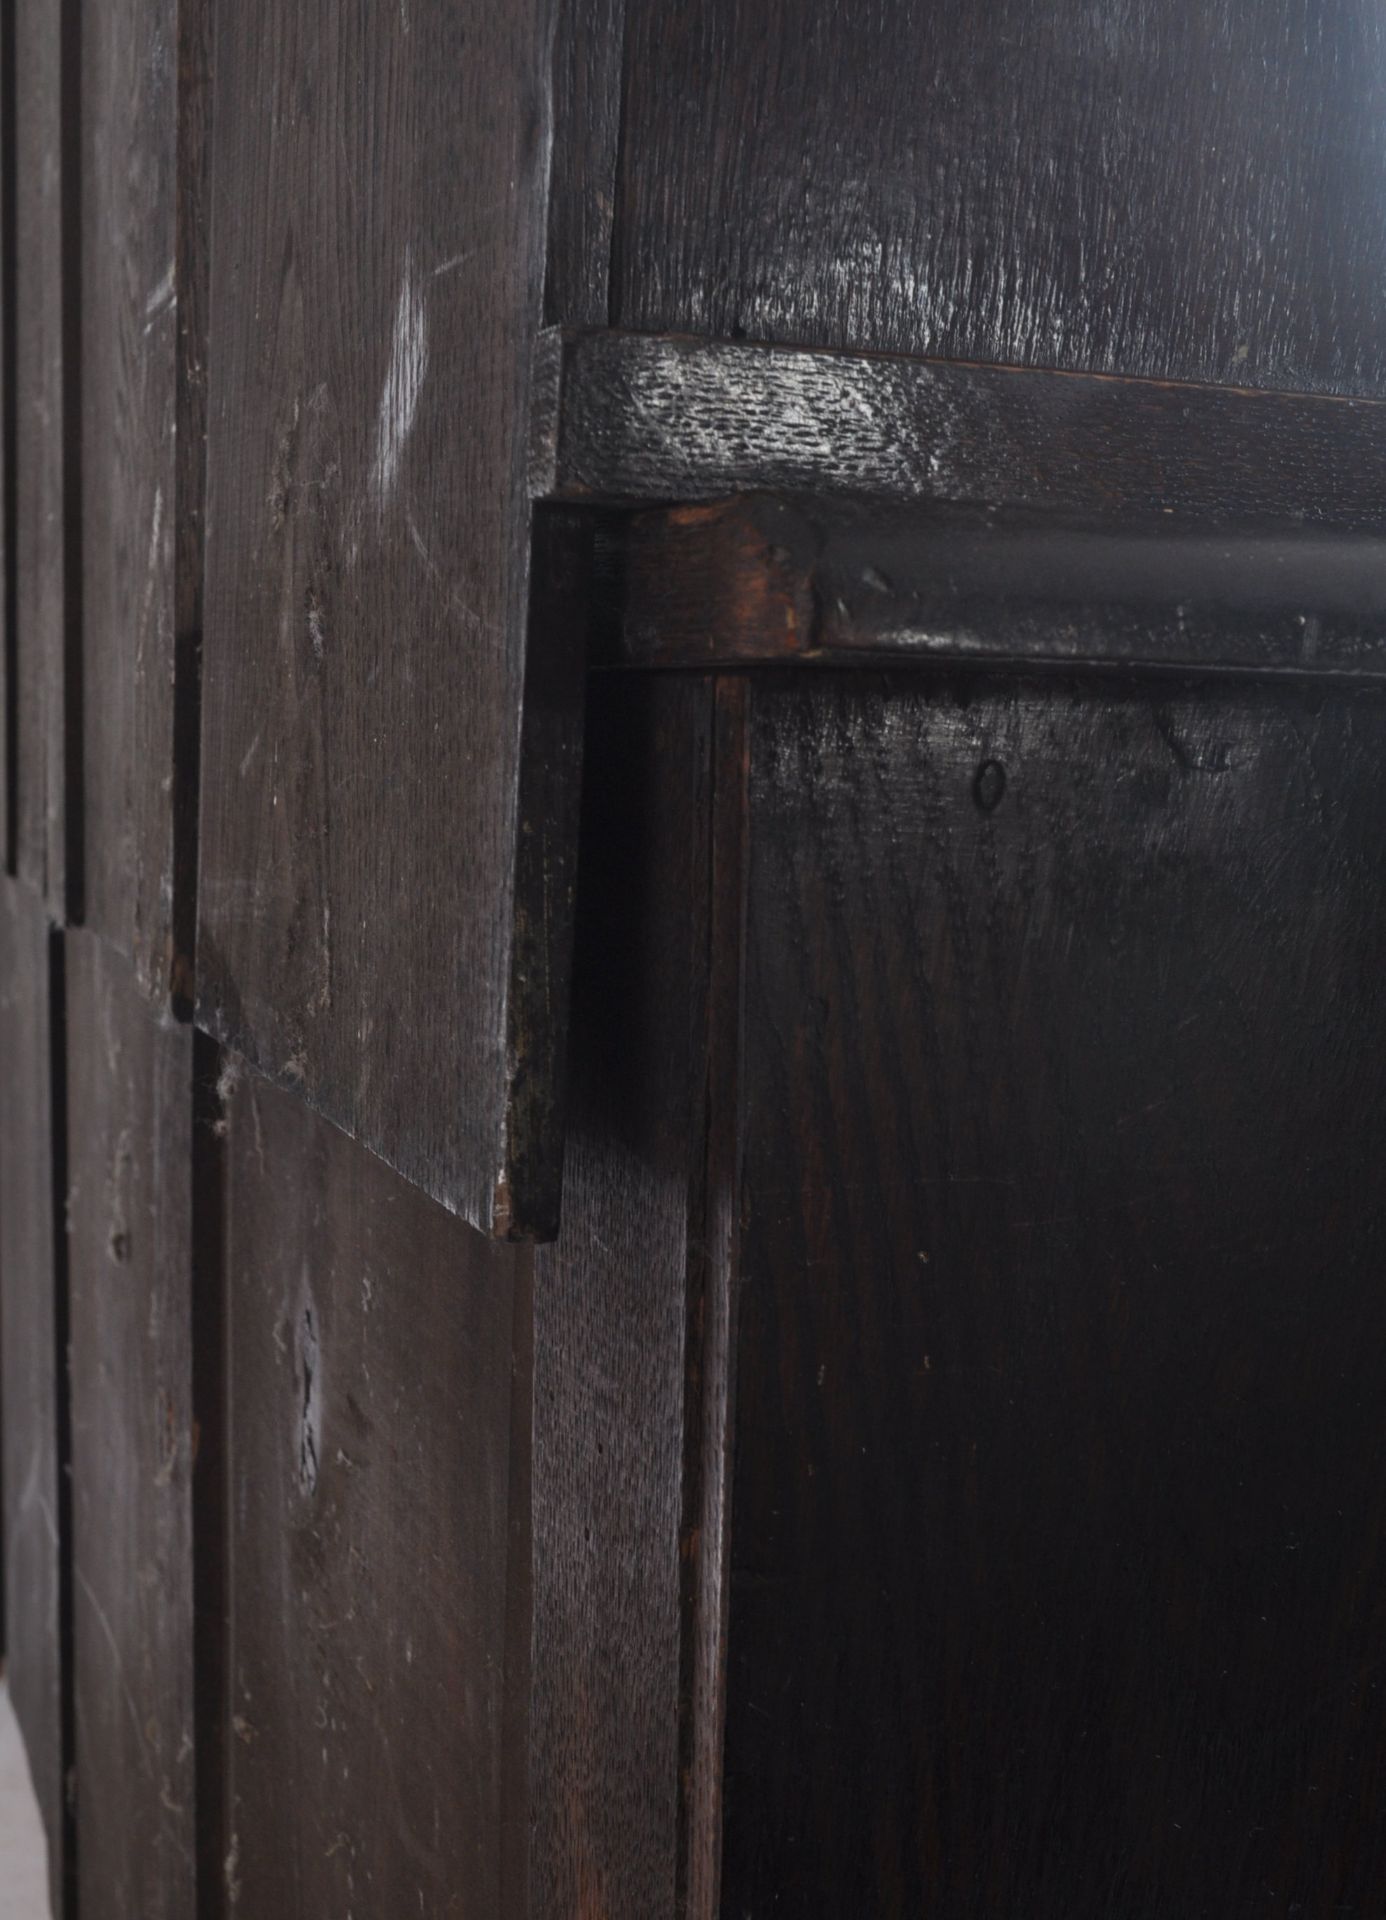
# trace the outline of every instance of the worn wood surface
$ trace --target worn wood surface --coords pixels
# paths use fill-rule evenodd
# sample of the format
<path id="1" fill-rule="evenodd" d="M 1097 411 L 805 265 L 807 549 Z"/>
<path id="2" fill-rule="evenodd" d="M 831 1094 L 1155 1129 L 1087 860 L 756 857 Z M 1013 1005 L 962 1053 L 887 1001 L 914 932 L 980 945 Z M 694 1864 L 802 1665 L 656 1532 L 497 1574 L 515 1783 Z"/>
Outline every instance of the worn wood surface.
<path id="1" fill-rule="evenodd" d="M 552 18 L 547 0 L 465 9 L 431 0 L 357 14 L 320 0 L 292 10 L 260 0 L 218 12 L 212 145 L 212 334 L 199 934 L 199 1019 L 446 1204 L 487 1228 L 522 1227 L 509 1200 L 508 1048 L 529 535 L 524 446 L 532 338 L 541 313 Z"/>
<path id="2" fill-rule="evenodd" d="M 517 1814 L 505 1765 L 514 1323 L 528 1312 L 526 1253 L 489 1244 L 289 1096 L 229 1064 L 222 1077 L 226 1105 L 230 1680 L 224 1892 L 231 1913 L 280 1915 L 502 1913 L 502 1827 Z"/>
<path id="3" fill-rule="evenodd" d="M 573 1007 L 575 1036 L 564 1223 L 557 1245 L 535 1253 L 532 1703 L 530 1717 L 530 1913 L 535 1920 L 598 1912 L 618 1920 L 671 1920 L 680 1911 L 681 1707 L 686 1565 L 697 1549 L 687 1538 L 684 1485 L 691 1270 L 701 1231 L 712 748 L 709 682 L 610 675 L 592 690 Z"/>
<path id="4" fill-rule="evenodd" d="M 1193 530 L 1163 517 L 1118 529 L 934 505 L 910 510 L 745 495 L 708 505 L 635 513 L 608 536 L 599 658 L 659 666 L 854 661 L 866 659 L 1035 661 L 1377 678 L 1386 673 L 1386 540 L 1378 535 Z"/>
<path id="5" fill-rule="evenodd" d="M 196 1438 L 192 1403 L 191 1212 L 192 1039 L 189 1028 L 156 1019 L 127 960 L 90 933 L 66 935 L 68 1057 L 70 1353 L 72 1419 L 74 1686 L 77 1779 L 81 1812 L 80 1909 L 116 1920 L 191 1920 L 194 1913 L 194 1765 L 191 1487 Z"/>
<path id="6" fill-rule="evenodd" d="M 868 7 L 806 0 L 695 0 L 672 17 L 660 0 L 629 0 L 614 322 L 621 326 L 1274 387 L 1382 394 L 1386 389 L 1386 343 L 1379 322 L 1386 230 L 1375 211 L 1386 196 L 1386 23 L 1374 1 L 1222 0 L 1193 9 L 1151 0 L 1115 7 L 986 0 L 923 9 L 910 0 L 880 0 Z"/>
<path id="7" fill-rule="evenodd" d="M 1386 1761 L 1375 1666 L 1385 1623 L 1386 1500 L 1376 1471 L 1386 1335 L 1377 1250 L 1384 1221 L 1374 1167 L 1385 1123 L 1381 990 L 1386 944 L 1379 792 L 1386 712 L 1379 695 L 1313 698 L 1281 689 L 877 679 L 860 675 L 761 678 L 753 693 L 744 1178 L 726 1787 L 725 1913 L 843 1911 L 964 1916 L 1374 1912 L 1386 1901 L 1386 1841 L 1378 1818 Z"/>
<path id="8" fill-rule="evenodd" d="M 131 958 L 150 992 L 186 991 L 188 956 L 175 939 L 175 919 L 186 922 L 188 871 L 179 871 L 176 823 L 188 810 L 198 768 L 186 749 L 175 758 L 176 648 L 196 631 L 200 581 L 199 512 L 203 451 L 197 403 L 201 390 L 206 291 L 199 285 L 208 237 L 201 200 L 200 129 L 207 77 L 199 70 L 202 0 L 121 0 L 87 14 L 83 23 L 81 140 L 83 672 L 86 922 Z"/>
<path id="9" fill-rule="evenodd" d="M 680 337 L 550 330 L 538 342 L 530 481 L 537 497 L 664 503 L 704 500 L 754 490 L 965 502 L 1099 518 L 1171 512 L 1219 525 L 1281 523 L 1380 531 L 1386 470 L 1380 402 L 1299 394 L 1276 394 L 986 366 L 788 349 Z"/>
<path id="10" fill-rule="evenodd" d="M 41 902 L 28 885 L 0 879 L 0 1050 L 6 1091 L 0 1105 L 0 1409 L 4 1425 L 4 1574 L 6 1585 L 6 1677 L 47 1836 L 52 1912 L 61 1920 L 73 1895 L 73 1829 L 66 1777 L 71 1764 L 70 1485 L 67 1473 L 67 1349 L 65 1248 L 54 1232 L 62 1202 L 62 961 Z"/>
<path id="11" fill-rule="evenodd" d="M 7 873 L 15 871 L 17 820 L 17 744 L 16 571 L 15 564 L 17 495 L 15 469 L 17 382 L 15 374 L 16 159 L 15 8 L 0 9 L 0 849 L 0 869 Z"/>
<path id="12" fill-rule="evenodd" d="M 73 412 L 75 369 L 69 336 L 74 320 L 71 250 L 72 168 L 63 144 L 64 101 L 74 72 L 76 9 L 71 0 L 14 0 L 15 119 L 14 372 L 15 383 L 15 612 L 14 663 L 15 743 L 13 844 L 17 869 L 58 914 L 80 891 L 80 873 L 68 873 L 71 830 L 65 781 L 78 781 L 79 760 L 67 731 L 76 714 L 68 667 L 75 622 L 72 550 L 79 517 L 69 511 L 77 438 Z"/>
<path id="13" fill-rule="evenodd" d="M 609 320 L 613 235 L 620 137 L 625 0 L 559 0 L 553 59 L 553 142 L 550 172 L 544 318 L 551 323 L 604 327 Z"/>

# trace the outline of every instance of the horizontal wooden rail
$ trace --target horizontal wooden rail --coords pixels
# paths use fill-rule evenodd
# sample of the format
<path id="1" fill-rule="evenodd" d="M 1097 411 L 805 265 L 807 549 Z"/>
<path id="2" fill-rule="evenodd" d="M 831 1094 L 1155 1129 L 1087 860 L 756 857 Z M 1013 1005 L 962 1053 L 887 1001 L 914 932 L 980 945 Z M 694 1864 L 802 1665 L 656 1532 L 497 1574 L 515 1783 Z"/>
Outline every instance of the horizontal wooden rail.
<path id="1" fill-rule="evenodd" d="M 1202 525 L 1311 526 L 1361 532 L 1386 529 L 1386 403 L 870 355 L 853 355 L 611 331 L 578 333 L 552 330 L 538 344 L 531 419 L 531 487 L 536 497 L 626 504 L 703 501 L 745 491 L 850 495 L 892 500 L 973 502 L 1108 522 L 1146 513 L 1198 517 Z"/>
<path id="2" fill-rule="evenodd" d="M 976 509 L 870 506 L 743 495 L 725 502 L 631 513 L 610 545 L 606 610 L 597 658 L 609 663 L 661 666 L 943 659 L 1386 677 L 1386 539 L 1300 528 L 1279 533 L 1201 533 L 1165 519 L 1115 530 L 1005 517 Z"/>

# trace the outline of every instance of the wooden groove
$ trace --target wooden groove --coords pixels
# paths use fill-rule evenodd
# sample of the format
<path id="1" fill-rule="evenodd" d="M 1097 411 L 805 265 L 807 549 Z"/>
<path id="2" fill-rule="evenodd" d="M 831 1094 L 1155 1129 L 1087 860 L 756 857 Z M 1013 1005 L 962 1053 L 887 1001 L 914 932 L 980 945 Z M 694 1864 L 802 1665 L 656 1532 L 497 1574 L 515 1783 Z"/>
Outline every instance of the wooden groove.
<path id="1" fill-rule="evenodd" d="M 1192 531 L 1164 518 L 1111 529 L 951 507 L 889 508 L 750 495 L 716 503 L 633 514 L 610 541 L 600 651 L 603 664 L 689 667 L 939 661 L 1151 668 L 1380 680 L 1386 673 L 1386 541 L 1372 535 L 1331 531 Z"/>

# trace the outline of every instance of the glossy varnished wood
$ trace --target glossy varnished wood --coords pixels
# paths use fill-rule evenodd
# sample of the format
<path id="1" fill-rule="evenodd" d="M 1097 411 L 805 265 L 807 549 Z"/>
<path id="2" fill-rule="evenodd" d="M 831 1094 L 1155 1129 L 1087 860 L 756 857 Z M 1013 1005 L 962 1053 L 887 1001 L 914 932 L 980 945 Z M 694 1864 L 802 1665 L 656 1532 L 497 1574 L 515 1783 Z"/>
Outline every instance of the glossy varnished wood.
<path id="1" fill-rule="evenodd" d="M 1386 234 L 1374 211 L 1386 195 L 1386 133 L 1379 105 L 1386 68 L 1386 28 L 1374 1 L 1222 0 L 1192 9 L 1156 0 L 1094 10 L 1083 1 L 969 0 L 942 8 L 904 0 L 696 0 L 673 16 L 660 0 L 629 0 L 614 321 L 622 326 L 1259 386 L 1379 394 L 1386 391 L 1386 347 L 1378 320 Z"/>
<path id="2" fill-rule="evenodd" d="M 1270 393 L 875 355 L 806 351 L 686 337 L 551 330 L 538 342 L 531 440 L 531 485 L 539 498 L 687 503 L 750 490 L 871 496 L 892 501 L 952 501 L 1101 518 L 1172 512 L 1214 524 L 1269 523 L 1380 531 L 1385 463 L 1381 403 L 1293 393 Z"/>
<path id="3" fill-rule="evenodd" d="M 212 286 L 198 1007 L 202 1022 L 450 1207 L 495 1231 L 532 1229 L 516 1199 L 518 1141 L 509 1110 L 514 1003 L 532 972 L 512 972 L 529 548 L 524 445 L 532 337 L 541 318 L 553 22 L 548 0 L 467 8 L 430 0 L 356 13 L 323 0 L 292 10 L 258 0 L 218 11 L 212 139 Z"/>
<path id="4" fill-rule="evenodd" d="M 64 1917 L 73 1894 L 72 1843 L 69 1598 L 70 1488 L 67 1472 L 66 1316 L 64 1250 L 54 1231 L 62 1201 L 62 956 L 38 895 L 21 882 L 0 879 L 0 1048 L 5 1088 L 0 1113 L 0 1396 L 4 1425 L 4 1575 L 6 1583 L 6 1677 L 47 1836 L 52 1913 Z"/>
<path id="5" fill-rule="evenodd" d="M 173 986 L 188 994 L 187 902 L 176 897 L 191 878 L 178 870 L 177 820 L 193 803 L 197 769 L 187 741 L 175 762 L 176 647 L 196 631 L 200 575 L 200 506 L 203 448 L 196 401 L 203 376 L 205 209 L 201 204 L 201 123 L 206 91 L 203 0 L 121 0 L 85 15 L 81 50 L 82 488 L 85 921 L 131 958 L 148 991 L 166 997 Z"/>
<path id="6" fill-rule="evenodd" d="M 191 1487 L 196 1438 L 192 1401 L 191 1209 L 192 1035 L 153 1014 L 130 963 L 91 933 L 66 935 L 70 1197 L 68 1206 L 73 1500 L 74 1717 L 82 1844 L 79 1857 L 81 1912 L 125 1920 L 192 1920 L 194 1905 L 194 1765 Z"/>
<path id="7" fill-rule="evenodd" d="M 228 1061 L 224 1067 L 229 1410 L 226 1437 L 229 1541 L 224 1893 L 229 1912 L 309 1920 L 330 1911 L 376 1914 L 521 1913 L 502 1877 L 503 1831 L 522 1814 L 514 1796 L 522 1774 L 507 1772 L 507 1668 L 512 1498 L 527 1498 L 528 1398 L 510 1375 L 516 1323 L 528 1317 L 526 1254 L 485 1241 L 306 1108 Z M 520 1486 L 512 1488 L 512 1420 L 518 1392 Z"/>
<path id="8" fill-rule="evenodd" d="M 1386 1848 L 1378 1815 L 1386 1772 L 1378 1683 L 1386 1509 L 1377 1472 L 1386 1326 L 1379 1274 L 1386 870 L 1379 825 L 1386 712 L 1378 695 L 855 676 L 762 677 L 752 698 L 743 1193 L 723 1912 L 904 1914 L 1087 1916 L 1374 1912 L 1386 1898 Z"/>

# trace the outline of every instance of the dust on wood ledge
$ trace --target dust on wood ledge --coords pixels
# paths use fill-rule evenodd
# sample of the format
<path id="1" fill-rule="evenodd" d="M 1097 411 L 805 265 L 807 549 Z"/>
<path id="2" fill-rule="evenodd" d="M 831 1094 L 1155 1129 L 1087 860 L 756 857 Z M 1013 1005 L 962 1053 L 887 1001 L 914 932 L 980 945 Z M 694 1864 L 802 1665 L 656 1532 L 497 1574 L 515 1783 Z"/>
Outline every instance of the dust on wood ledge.
<path id="1" fill-rule="evenodd" d="M 1195 516 L 1218 525 L 1302 525 L 1366 533 L 1386 523 L 1386 403 L 1356 399 L 623 332 L 550 329 L 537 342 L 531 418 L 531 489 L 536 498 L 618 504 L 696 502 L 747 491 L 853 495 L 903 501 L 956 501 L 1109 519 L 1148 512 Z"/>

